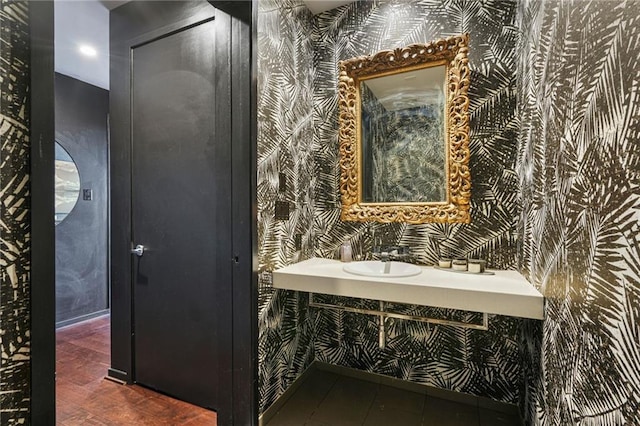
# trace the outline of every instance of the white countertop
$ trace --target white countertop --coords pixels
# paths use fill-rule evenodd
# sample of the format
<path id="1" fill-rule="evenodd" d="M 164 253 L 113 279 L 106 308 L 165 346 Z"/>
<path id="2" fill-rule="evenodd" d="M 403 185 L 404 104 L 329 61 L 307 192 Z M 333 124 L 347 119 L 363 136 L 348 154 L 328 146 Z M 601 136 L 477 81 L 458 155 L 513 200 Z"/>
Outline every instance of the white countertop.
<path id="1" fill-rule="evenodd" d="M 273 287 L 275 288 L 377 300 L 471 311 L 542 320 L 544 316 L 544 297 L 518 271 L 492 270 L 496 275 L 464 274 L 441 270 L 426 266 L 421 266 L 422 272 L 415 276 L 399 278 L 386 278 L 359 276 L 348 273 L 343 270 L 344 263 L 336 260 L 313 258 L 273 271 Z"/>

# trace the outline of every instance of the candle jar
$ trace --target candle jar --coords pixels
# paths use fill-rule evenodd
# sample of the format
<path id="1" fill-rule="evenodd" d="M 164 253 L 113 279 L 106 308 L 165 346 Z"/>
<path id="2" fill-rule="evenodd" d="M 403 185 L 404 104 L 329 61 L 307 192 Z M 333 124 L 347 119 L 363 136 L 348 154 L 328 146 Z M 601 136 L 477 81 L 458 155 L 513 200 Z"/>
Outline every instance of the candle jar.
<path id="1" fill-rule="evenodd" d="M 474 273 L 483 273 L 485 270 L 486 261 L 481 259 L 469 259 L 468 262 L 468 271 Z"/>
<path id="2" fill-rule="evenodd" d="M 439 268 L 451 268 L 451 259 L 447 258 L 441 258 L 440 260 L 439 258 L 438 264 Z"/>
<path id="3" fill-rule="evenodd" d="M 462 271 L 466 271 L 467 269 L 467 260 L 465 259 L 454 259 L 452 262 L 452 268 L 453 270 Z"/>

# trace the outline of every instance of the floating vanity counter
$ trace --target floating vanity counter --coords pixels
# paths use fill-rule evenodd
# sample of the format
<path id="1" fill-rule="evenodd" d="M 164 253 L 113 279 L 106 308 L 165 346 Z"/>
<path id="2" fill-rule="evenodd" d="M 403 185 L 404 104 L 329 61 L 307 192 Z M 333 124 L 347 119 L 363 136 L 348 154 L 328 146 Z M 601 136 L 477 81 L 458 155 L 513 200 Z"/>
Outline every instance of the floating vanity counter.
<path id="1" fill-rule="evenodd" d="M 273 271 L 273 287 L 283 289 L 400 303 L 420 305 L 542 320 L 544 316 L 544 298 L 518 271 L 493 270 L 494 275 L 462 274 L 420 265 L 421 273 L 406 277 L 375 277 L 355 275 L 344 271 L 345 263 L 329 259 L 313 258 Z"/>

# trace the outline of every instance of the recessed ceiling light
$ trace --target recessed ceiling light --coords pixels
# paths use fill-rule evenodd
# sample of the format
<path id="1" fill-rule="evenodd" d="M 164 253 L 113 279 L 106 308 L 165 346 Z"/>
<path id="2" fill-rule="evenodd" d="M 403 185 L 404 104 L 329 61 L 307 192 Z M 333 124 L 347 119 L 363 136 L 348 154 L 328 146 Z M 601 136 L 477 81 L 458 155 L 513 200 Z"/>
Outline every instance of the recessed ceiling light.
<path id="1" fill-rule="evenodd" d="M 96 49 L 91 46 L 83 44 L 79 46 L 79 51 L 84 55 L 90 57 L 96 57 L 97 53 Z"/>

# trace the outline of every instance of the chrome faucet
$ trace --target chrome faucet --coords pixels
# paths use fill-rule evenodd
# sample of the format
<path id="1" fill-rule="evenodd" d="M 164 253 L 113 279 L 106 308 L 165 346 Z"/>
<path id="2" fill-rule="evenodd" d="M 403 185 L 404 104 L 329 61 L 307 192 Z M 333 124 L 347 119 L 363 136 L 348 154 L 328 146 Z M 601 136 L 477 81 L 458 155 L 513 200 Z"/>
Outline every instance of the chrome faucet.
<path id="1" fill-rule="evenodd" d="M 384 266 L 383 273 L 385 274 L 389 274 L 391 265 L 390 253 L 385 251 L 380 253 L 380 261 L 383 262 Z"/>
<path id="2" fill-rule="evenodd" d="M 410 252 L 409 247 L 405 246 L 374 246 L 372 253 L 374 257 L 379 257 L 382 261 L 383 256 L 388 258 L 390 260 L 404 260 L 410 258 Z"/>
<path id="3" fill-rule="evenodd" d="M 383 274 L 390 274 L 391 262 L 394 260 L 410 261 L 410 252 L 409 247 L 403 246 L 399 246 L 381 247 L 375 246 L 373 252 L 374 257 L 378 257 L 380 261 L 384 263 L 384 267 Z"/>

